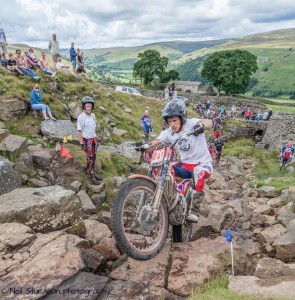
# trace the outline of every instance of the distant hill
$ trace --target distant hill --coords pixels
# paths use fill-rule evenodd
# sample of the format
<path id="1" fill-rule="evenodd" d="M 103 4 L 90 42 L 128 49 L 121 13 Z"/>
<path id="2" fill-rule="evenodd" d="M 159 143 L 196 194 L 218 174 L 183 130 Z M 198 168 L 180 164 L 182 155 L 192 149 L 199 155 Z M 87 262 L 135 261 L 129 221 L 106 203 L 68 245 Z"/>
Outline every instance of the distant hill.
<path id="1" fill-rule="evenodd" d="M 209 55 L 216 51 L 232 49 L 242 49 L 247 50 L 257 56 L 258 70 L 253 76 L 248 94 L 256 96 L 290 98 L 295 99 L 295 84 L 294 80 L 295 76 L 295 29 L 293 28 L 251 35 L 209 48 L 200 49 L 187 54 L 171 62 L 171 67 L 179 71 L 182 79 L 189 73 L 189 69 L 194 65 L 200 66 L 197 71 L 200 72 L 201 68 L 200 63 Z"/>
<path id="2" fill-rule="evenodd" d="M 176 69 L 180 74 L 181 80 L 189 80 L 204 81 L 200 74 L 203 63 L 208 56 L 216 51 L 231 49 L 245 49 L 256 55 L 259 69 L 253 76 L 248 94 L 268 97 L 295 98 L 295 84 L 294 80 L 295 76 L 295 28 L 279 30 L 251 35 L 238 39 L 232 39 L 209 41 L 190 42 L 188 41 L 171 41 L 155 43 L 134 47 L 119 47 L 83 50 L 86 66 L 91 70 L 90 74 L 93 79 L 116 83 L 133 83 L 132 70 L 134 64 L 138 59 L 138 54 L 148 49 L 153 49 L 159 51 L 161 55 L 169 58 L 169 69 Z M 15 52 L 16 47 L 25 48 L 30 48 L 26 45 L 9 45 L 10 49 Z M 61 52 L 65 57 L 69 56 L 68 49 L 62 49 Z M 35 48 L 38 54 L 42 49 Z"/>

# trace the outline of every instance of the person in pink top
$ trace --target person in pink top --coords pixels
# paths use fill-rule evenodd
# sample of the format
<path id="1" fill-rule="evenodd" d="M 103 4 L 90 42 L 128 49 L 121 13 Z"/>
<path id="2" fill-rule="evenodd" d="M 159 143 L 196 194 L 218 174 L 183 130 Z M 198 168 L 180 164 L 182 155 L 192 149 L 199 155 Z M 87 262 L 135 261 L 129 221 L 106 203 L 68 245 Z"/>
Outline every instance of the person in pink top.
<path id="1" fill-rule="evenodd" d="M 41 53 L 40 66 L 41 70 L 45 73 L 49 74 L 53 77 L 56 77 L 56 73 L 51 69 L 49 67 L 48 60 L 47 60 L 45 52 L 44 51 Z"/>
<path id="2" fill-rule="evenodd" d="M 26 74 L 28 75 L 37 81 L 40 81 L 40 77 L 37 76 L 33 71 L 28 68 L 26 59 L 21 55 L 21 53 L 20 49 L 17 49 L 16 51 L 16 55 L 15 59 L 17 63 L 17 66 L 21 72 Z"/>
<path id="3" fill-rule="evenodd" d="M 40 66 L 38 63 L 39 62 L 36 62 L 33 60 L 32 59 L 30 56 L 29 50 L 27 50 L 23 53 L 25 53 L 25 58 L 27 63 L 27 67 L 30 69 L 38 68 L 39 70 Z"/>

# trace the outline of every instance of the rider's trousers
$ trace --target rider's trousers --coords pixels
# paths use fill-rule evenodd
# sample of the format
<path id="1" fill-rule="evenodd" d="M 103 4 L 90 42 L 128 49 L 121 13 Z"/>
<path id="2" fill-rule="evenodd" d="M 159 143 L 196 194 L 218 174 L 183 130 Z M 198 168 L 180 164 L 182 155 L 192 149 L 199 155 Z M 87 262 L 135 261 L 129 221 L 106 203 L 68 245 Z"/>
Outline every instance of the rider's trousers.
<path id="1" fill-rule="evenodd" d="M 176 163 L 172 165 L 173 168 L 176 176 L 178 177 L 185 178 L 190 178 L 193 176 L 194 179 L 195 189 L 198 192 L 202 192 L 204 188 L 205 183 L 205 179 L 209 178 L 213 172 L 213 168 L 211 163 L 193 164 L 187 164 L 183 163 L 179 162 L 181 163 Z"/>

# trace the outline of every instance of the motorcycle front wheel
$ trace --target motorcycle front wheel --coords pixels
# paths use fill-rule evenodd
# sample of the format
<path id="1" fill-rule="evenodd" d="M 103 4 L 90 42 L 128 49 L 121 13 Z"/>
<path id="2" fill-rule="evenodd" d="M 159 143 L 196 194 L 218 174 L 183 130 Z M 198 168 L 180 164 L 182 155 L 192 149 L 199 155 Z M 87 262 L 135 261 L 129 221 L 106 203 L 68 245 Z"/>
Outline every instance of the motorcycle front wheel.
<path id="1" fill-rule="evenodd" d="M 148 179 L 142 178 L 134 178 L 129 180 L 128 180 L 122 185 L 113 202 L 112 206 L 111 217 L 113 234 L 120 249 L 130 257 L 137 260 L 147 260 L 156 256 L 164 246 L 167 239 L 169 225 L 168 220 L 167 204 L 163 198 L 160 203 L 158 212 L 152 215 L 150 205 L 154 197 L 156 189 L 156 185 Z"/>

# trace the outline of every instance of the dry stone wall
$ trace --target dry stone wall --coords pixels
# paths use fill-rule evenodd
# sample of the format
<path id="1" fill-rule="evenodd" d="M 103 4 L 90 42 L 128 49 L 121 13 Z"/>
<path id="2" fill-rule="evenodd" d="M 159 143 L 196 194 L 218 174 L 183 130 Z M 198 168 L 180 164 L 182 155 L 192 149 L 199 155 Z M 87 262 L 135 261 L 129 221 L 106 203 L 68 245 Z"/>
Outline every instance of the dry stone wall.
<path id="1" fill-rule="evenodd" d="M 267 128 L 264 136 L 262 142 L 267 145 L 270 149 L 276 149 L 280 147 L 280 148 L 287 142 L 289 138 L 293 138 L 295 141 L 295 133 L 294 129 L 295 125 L 295 114 L 293 113 L 274 113 L 270 120 L 269 120 Z"/>

